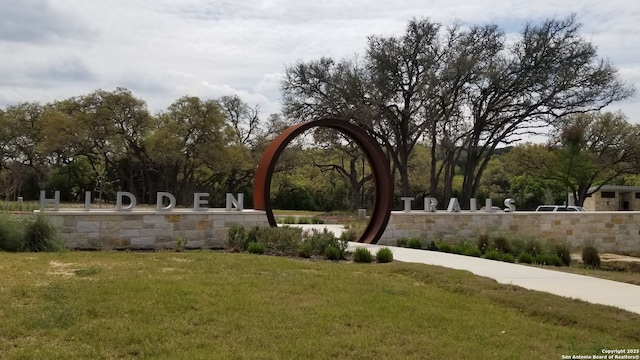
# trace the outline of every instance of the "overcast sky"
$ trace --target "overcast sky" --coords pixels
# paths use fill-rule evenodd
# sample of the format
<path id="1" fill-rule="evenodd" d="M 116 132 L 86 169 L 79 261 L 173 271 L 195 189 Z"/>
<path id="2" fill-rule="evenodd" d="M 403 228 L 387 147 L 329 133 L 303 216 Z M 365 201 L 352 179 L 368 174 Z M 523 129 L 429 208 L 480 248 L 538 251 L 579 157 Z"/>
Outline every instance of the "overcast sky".
<path id="1" fill-rule="evenodd" d="M 285 67 L 299 60 L 312 60 L 326 55 L 338 59 L 364 53 L 368 35 L 401 35 L 409 19 L 427 17 L 446 26 L 458 21 L 464 24 L 497 23 L 505 32 L 516 34 L 526 22 L 539 22 L 548 17 L 565 17 L 574 12 L 583 25 L 582 36 L 597 45 L 600 57 L 608 59 L 618 68 L 623 79 L 637 88 L 639 95 L 623 103 L 616 103 L 606 110 L 622 110 L 633 123 L 640 123 L 640 2 L 636 0 L 387 0 L 326 0 L 322 1 L 286 0 L 0 0 L 0 107 L 27 101 L 47 102 L 90 93 L 97 89 L 111 91 L 119 86 L 129 88 L 137 98 L 145 99 L 151 112 L 163 110 L 181 96 L 192 95 L 207 99 L 236 94 L 251 105 L 260 105 L 264 117 L 280 110 L 279 82 Z"/>

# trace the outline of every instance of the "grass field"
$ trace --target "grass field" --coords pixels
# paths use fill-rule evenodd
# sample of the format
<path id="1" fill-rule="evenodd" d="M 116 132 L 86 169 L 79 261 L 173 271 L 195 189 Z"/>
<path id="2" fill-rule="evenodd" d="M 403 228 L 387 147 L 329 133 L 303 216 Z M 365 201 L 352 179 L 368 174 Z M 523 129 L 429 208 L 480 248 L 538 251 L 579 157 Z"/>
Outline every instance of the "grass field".
<path id="1" fill-rule="evenodd" d="M 307 261 L 287 258 L 202 251 L 188 252 L 84 252 L 0 254 L 0 359 L 113 359 L 117 358 L 180 359 L 412 359 L 439 358 L 477 359 L 498 358 L 539 358 L 560 359 L 562 355 L 601 354 L 602 349 L 637 348 L 640 343 L 640 316 L 620 310 L 498 284 L 494 281 L 464 272 L 424 265 L 399 263 L 383 264 L 358 264 L 345 262 Z"/>

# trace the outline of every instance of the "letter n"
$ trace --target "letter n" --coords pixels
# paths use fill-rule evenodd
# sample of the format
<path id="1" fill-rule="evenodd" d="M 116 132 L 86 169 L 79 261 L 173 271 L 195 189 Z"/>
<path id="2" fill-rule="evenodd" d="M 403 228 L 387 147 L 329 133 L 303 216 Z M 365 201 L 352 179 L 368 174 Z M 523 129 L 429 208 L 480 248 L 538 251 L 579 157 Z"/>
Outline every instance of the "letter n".
<path id="1" fill-rule="evenodd" d="M 242 211 L 243 209 L 243 193 L 238 193 L 238 198 L 236 199 L 233 195 L 232 193 L 227 193 L 226 196 L 226 211 L 231 211 L 234 207 L 238 211 Z"/>

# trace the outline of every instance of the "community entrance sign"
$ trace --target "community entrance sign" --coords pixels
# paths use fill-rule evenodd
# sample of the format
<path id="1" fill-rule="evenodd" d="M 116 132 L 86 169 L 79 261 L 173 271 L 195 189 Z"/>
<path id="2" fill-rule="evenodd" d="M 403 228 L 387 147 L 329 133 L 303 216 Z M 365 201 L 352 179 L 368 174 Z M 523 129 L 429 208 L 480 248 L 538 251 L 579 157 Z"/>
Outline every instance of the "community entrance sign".
<path id="1" fill-rule="evenodd" d="M 274 169 L 279 157 L 289 143 L 300 134 L 314 127 L 320 127 L 334 129 L 355 141 L 363 151 L 371 167 L 374 183 L 374 202 L 370 219 L 362 235 L 358 241 L 375 244 L 381 237 L 388 223 L 393 202 L 393 181 L 386 157 L 377 142 L 361 128 L 348 122 L 334 119 L 321 119 L 295 125 L 288 128 L 271 142 L 261 157 L 256 173 L 253 192 L 255 209 L 265 211 L 269 224 L 273 227 L 277 226 L 270 202 L 270 187 Z"/>

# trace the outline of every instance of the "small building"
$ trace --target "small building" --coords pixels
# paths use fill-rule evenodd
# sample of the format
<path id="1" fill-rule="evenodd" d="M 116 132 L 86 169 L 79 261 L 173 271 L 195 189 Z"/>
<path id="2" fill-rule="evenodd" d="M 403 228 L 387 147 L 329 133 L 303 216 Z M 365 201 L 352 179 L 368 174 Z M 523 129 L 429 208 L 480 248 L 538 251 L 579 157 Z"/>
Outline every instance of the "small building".
<path id="1" fill-rule="evenodd" d="M 588 211 L 640 211 L 640 186 L 630 186 L 604 185 L 599 188 L 596 186 L 590 188 L 589 191 L 590 195 L 584 200 L 583 207 Z"/>

